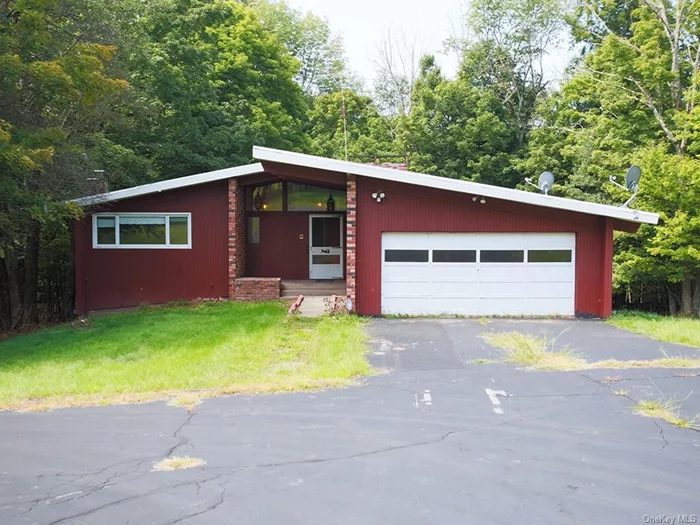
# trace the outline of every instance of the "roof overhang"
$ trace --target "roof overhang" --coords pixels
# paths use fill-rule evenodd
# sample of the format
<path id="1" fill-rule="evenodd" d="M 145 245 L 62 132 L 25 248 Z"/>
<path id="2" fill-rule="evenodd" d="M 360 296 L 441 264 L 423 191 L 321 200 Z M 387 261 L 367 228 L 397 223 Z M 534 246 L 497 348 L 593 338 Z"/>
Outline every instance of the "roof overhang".
<path id="1" fill-rule="evenodd" d="M 81 206 L 89 206 L 127 199 L 155 193 L 202 184 L 215 181 L 261 173 L 264 171 L 263 166 L 259 163 L 224 169 L 162 181 L 120 190 L 78 198 L 72 201 Z"/>
<path id="2" fill-rule="evenodd" d="M 542 194 L 431 175 L 339 160 L 257 146 L 253 146 L 253 157 L 260 161 L 302 167 L 331 172 L 349 174 L 462 193 L 574 212 L 611 218 L 632 223 L 658 224 L 659 214 L 632 209 L 547 195 Z"/>

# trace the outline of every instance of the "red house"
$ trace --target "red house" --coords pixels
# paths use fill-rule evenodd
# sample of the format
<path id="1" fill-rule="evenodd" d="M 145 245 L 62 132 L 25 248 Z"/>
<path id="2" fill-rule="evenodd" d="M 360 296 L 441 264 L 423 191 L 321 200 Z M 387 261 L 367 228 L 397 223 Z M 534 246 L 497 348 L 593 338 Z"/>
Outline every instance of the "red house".
<path id="1" fill-rule="evenodd" d="M 658 214 L 392 169 L 265 148 L 255 147 L 252 154 L 259 163 L 145 185 L 79 199 L 86 212 L 74 228 L 77 313 L 183 299 L 227 297 L 233 300 L 258 300 L 278 298 L 285 283 L 302 280 L 330 281 L 344 290 L 359 314 L 564 315 L 609 316 L 612 310 L 612 230 L 635 232 L 641 223 L 657 224 Z"/>

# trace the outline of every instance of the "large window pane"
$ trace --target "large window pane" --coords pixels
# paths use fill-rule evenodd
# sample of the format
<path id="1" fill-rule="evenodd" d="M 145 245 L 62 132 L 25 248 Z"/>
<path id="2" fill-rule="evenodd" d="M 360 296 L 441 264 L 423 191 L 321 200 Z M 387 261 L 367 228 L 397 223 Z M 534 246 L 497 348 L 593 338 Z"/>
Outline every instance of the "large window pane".
<path id="1" fill-rule="evenodd" d="M 476 262 L 476 250 L 433 250 L 433 262 L 448 263 L 472 263 Z"/>
<path id="2" fill-rule="evenodd" d="M 312 217 L 312 237 L 311 242 L 313 247 L 341 247 L 341 234 L 340 230 L 341 226 L 341 217 Z"/>
<path id="3" fill-rule="evenodd" d="M 169 226 L 170 230 L 169 232 L 170 238 L 170 244 L 175 245 L 188 245 L 188 217 L 169 217 L 170 224 Z"/>
<path id="4" fill-rule="evenodd" d="M 342 211 L 346 210 L 346 192 L 341 190 L 322 188 L 305 184 L 291 183 L 287 183 L 287 202 L 289 211 Z M 328 204 L 329 198 L 332 198 L 332 205 L 330 210 Z"/>
<path id="5" fill-rule="evenodd" d="M 116 242 L 116 222 L 115 217 L 100 217 L 96 217 L 97 225 L 97 245 L 114 245 Z"/>
<path id="6" fill-rule="evenodd" d="M 428 262 L 428 250 L 385 250 L 385 262 Z"/>
<path id="7" fill-rule="evenodd" d="M 163 216 L 120 216 L 120 245 L 166 245 L 165 230 L 165 222 L 166 218 Z"/>
<path id="8" fill-rule="evenodd" d="M 276 183 L 254 188 L 249 188 L 246 193 L 247 207 L 249 211 L 283 211 L 283 198 L 282 183 Z"/>
<path id="9" fill-rule="evenodd" d="M 567 263 L 572 261 L 572 254 L 571 250 L 528 250 L 528 262 L 537 263 L 559 263 L 563 262 Z"/>
<path id="10" fill-rule="evenodd" d="M 480 261 L 483 263 L 522 263 L 524 260 L 524 250 L 481 250 L 480 255 Z"/>

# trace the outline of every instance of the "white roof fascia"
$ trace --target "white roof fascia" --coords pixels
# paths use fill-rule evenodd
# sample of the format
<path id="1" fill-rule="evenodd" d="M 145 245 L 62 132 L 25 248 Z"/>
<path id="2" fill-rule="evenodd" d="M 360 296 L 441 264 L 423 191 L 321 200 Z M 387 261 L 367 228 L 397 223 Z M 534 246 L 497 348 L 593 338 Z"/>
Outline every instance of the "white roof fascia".
<path id="1" fill-rule="evenodd" d="M 362 176 L 475 195 L 539 206 L 612 218 L 635 223 L 658 224 L 659 215 L 655 213 L 553 196 L 473 182 L 389 168 L 327 158 L 257 146 L 253 146 L 253 156 L 256 160 L 274 162 Z"/>
<path id="2" fill-rule="evenodd" d="M 259 173 L 265 172 L 262 166 L 259 162 L 253 164 L 224 169 L 161 181 L 111 192 L 83 197 L 71 200 L 80 206 L 86 206 L 121 200 L 174 189 L 197 185 L 209 182 Z"/>

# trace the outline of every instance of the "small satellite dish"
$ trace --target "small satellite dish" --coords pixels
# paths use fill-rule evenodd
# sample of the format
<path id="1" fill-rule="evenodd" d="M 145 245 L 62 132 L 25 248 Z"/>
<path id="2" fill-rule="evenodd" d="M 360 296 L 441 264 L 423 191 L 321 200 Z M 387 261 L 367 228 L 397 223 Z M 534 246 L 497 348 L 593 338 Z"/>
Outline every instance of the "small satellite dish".
<path id="1" fill-rule="evenodd" d="M 629 168 L 629 169 L 626 175 L 626 184 L 628 191 L 633 192 L 639 187 L 639 183 L 641 176 L 641 167 L 634 165 Z"/>
<path id="2" fill-rule="evenodd" d="M 626 176 L 625 186 L 616 182 L 616 178 L 613 174 L 609 177 L 609 181 L 620 188 L 632 193 L 629 199 L 620 206 L 626 208 L 636 197 L 639 190 L 639 182 L 642 174 L 640 166 L 633 165 L 628 170 Z"/>
<path id="3" fill-rule="evenodd" d="M 526 178 L 525 182 L 530 185 L 537 188 L 546 195 L 551 189 L 554 183 L 554 174 L 548 171 L 545 171 L 539 176 L 537 184 L 534 183 L 531 178 Z"/>
<path id="4" fill-rule="evenodd" d="M 548 171 L 545 171 L 539 176 L 538 181 L 538 186 L 542 192 L 546 195 L 552 187 L 554 183 L 554 174 Z"/>

